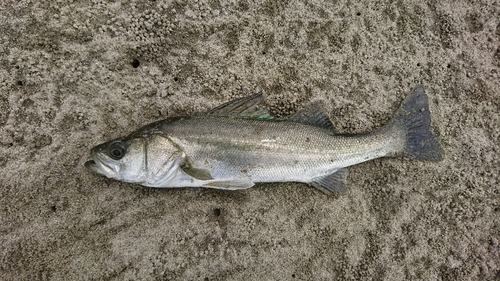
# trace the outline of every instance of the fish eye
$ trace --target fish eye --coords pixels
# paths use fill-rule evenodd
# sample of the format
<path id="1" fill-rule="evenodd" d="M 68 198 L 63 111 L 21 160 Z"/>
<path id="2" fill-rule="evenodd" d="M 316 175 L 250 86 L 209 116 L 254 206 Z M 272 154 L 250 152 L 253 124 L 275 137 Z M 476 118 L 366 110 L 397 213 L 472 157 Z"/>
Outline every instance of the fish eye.
<path id="1" fill-rule="evenodd" d="M 111 144 L 109 148 L 108 152 L 111 158 L 117 160 L 121 159 L 124 155 L 125 153 L 125 149 L 123 145 L 120 143 L 116 142 L 112 144 Z"/>

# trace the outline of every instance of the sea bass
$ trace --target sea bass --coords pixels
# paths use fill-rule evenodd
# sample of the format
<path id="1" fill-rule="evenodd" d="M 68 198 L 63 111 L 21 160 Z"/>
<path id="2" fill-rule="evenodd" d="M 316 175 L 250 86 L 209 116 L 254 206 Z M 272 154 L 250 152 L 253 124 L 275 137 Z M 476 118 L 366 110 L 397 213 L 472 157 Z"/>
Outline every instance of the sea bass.
<path id="1" fill-rule="evenodd" d="M 314 107 L 307 107 L 287 119 L 275 119 L 260 105 L 263 96 L 258 94 L 229 102 L 197 116 L 184 116 L 170 118 L 150 124 L 126 136 L 98 145 L 91 150 L 92 160 L 85 163 L 86 168 L 110 178 L 157 188 L 202 187 L 231 190 L 246 189 L 258 182 L 300 182 L 307 183 L 327 193 L 341 189 L 346 173 L 346 167 L 377 158 L 398 155 L 405 155 L 418 160 L 437 161 L 442 160 L 443 152 L 438 142 L 429 130 L 431 122 L 427 96 L 422 86 L 418 86 L 405 100 L 391 121 L 377 130 L 363 134 L 347 135 L 335 134 L 333 125 L 325 113 Z"/>

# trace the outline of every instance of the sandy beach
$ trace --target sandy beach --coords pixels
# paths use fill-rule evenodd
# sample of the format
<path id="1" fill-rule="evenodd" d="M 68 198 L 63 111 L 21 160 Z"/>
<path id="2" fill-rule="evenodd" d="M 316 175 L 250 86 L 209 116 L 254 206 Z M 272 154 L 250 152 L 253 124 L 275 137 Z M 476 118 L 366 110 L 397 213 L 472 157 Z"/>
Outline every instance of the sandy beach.
<path id="1" fill-rule="evenodd" d="M 223 0 L 63 1 L 1 0 L 0 7 L 0 280 L 464 280 L 500 280 L 500 4 L 496 1 L 431 1 Z M 383 158 L 350 167 L 343 191 L 328 196 L 307 184 L 291 183 L 258 184 L 247 190 L 233 192 L 199 188 L 155 189 L 109 179 L 84 169 L 93 146 L 129 133 L 146 124 L 169 117 L 201 113 L 230 100 L 262 91 L 267 108 L 277 117 L 286 118 L 310 102 L 322 102 L 338 133 L 351 134 L 371 131 L 387 123 L 407 95 L 420 83 L 426 88 L 432 117 L 431 128 L 445 151 L 443 162 L 418 162 L 405 157 Z"/>

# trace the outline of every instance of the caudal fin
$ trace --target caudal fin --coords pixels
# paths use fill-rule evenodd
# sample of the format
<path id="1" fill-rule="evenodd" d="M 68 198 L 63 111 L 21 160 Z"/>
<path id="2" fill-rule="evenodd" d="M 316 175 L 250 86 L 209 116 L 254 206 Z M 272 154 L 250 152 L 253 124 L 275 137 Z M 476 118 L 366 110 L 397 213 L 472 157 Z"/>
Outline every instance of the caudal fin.
<path id="1" fill-rule="evenodd" d="M 437 139 L 434 137 L 429 128 L 431 120 L 428 103 L 428 98 L 422 85 L 420 85 L 416 88 L 415 88 L 410 96 L 406 98 L 401 107 L 396 114 L 394 121 L 401 125 L 405 128 L 406 136 L 406 143 L 403 152 L 406 155 L 417 160 L 432 161 L 436 162 L 442 160 L 444 153 Z"/>

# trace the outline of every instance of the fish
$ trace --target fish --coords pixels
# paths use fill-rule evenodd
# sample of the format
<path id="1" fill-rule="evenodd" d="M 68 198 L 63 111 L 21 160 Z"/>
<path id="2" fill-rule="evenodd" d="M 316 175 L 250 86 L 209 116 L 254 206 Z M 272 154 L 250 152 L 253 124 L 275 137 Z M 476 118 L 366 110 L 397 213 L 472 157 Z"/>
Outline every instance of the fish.
<path id="1" fill-rule="evenodd" d="M 87 169 L 113 179 L 158 188 L 202 187 L 229 190 L 240 190 L 252 187 L 255 183 L 278 182 L 299 182 L 311 185 L 326 193 L 330 193 L 341 190 L 346 181 L 347 167 L 382 157 L 405 156 L 416 160 L 437 162 L 443 159 L 444 153 L 440 144 L 430 130 L 431 117 L 429 112 L 428 99 L 423 86 L 419 85 L 406 98 L 391 120 L 385 125 L 370 132 L 349 135 L 337 133 L 329 117 L 321 107 L 307 105 L 289 118 L 276 119 L 262 106 L 263 94 L 256 94 L 228 102 L 206 112 L 192 116 L 176 116 L 149 124 L 126 136 L 103 143 L 91 149 L 92 159 L 84 164 Z"/>

